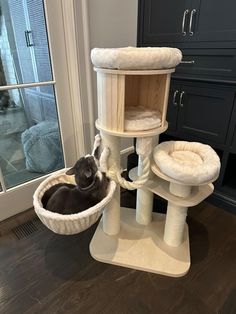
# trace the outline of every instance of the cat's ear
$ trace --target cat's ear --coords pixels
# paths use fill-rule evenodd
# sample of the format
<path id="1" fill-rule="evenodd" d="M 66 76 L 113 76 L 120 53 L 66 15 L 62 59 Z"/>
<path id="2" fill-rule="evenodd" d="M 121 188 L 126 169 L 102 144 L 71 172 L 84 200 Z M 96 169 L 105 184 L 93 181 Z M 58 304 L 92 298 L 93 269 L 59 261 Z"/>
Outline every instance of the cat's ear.
<path id="1" fill-rule="evenodd" d="M 75 168 L 73 167 L 71 168 L 70 169 L 66 171 L 66 175 L 74 175 L 75 173 Z"/>

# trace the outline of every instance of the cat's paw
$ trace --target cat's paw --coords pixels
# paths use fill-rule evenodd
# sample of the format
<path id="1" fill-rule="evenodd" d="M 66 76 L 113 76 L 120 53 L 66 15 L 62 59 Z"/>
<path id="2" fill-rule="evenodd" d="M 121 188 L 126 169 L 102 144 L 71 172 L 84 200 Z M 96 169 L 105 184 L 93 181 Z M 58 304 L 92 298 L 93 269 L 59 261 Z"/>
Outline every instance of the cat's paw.
<path id="1" fill-rule="evenodd" d="M 94 146 L 94 150 L 95 149 L 101 145 L 101 139 L 102 141 L 101 136 L 102 135 L 98 134 L 95 136 Z"/>
<path id="2" fill-rule="evenodd" d="M 108 159 L 108 158 L 110 154 L 110 149 L 107 147 L 105 147 L 102 152 L 101 154 L 100 161 L 100 168 L 102 172 L 107 172 L 108 170 L 108 165 L 107 167 Z"/>

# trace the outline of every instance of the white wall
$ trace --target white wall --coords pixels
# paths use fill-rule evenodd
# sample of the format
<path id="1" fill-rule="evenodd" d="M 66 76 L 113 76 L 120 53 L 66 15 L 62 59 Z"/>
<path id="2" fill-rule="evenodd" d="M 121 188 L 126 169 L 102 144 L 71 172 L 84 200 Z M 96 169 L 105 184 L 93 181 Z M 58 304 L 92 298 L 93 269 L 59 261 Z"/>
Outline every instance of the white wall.
<path id="1" fill-rule="evenodd" d="M 98 47 L 103 48 L 132 46 L 136 46 L 137 30 L 138 1 L 139 0 L 88 0 L 88 5 L 90 44 L 90 48 Z M 93 90 L 95 119 L 97 116 L 97 107 L 96 84 L 96 80 L 95 73 L 93 73 Z M 122 142 L 122 149 L 129 147 L 133 145 L 132 139 L 124 139 Z"/>
<path id="2" fill-rule="evenodd" d="M 136 46 L 137 26 L 137 12 L 138 0 L 89 0 L 88 3 L 90 26 L 90 40 L 91 48 L 96 47 L 120 47 L 125 46 L 132 45 Z"/>

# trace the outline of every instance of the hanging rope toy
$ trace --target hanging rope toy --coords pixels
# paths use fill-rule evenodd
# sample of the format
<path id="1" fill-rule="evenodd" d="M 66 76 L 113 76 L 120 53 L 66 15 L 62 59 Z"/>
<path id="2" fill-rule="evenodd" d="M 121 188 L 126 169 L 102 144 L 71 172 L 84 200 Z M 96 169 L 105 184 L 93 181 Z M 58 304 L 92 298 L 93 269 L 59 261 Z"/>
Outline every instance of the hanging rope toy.
<path id="1" fill-rule="evenodd" d="M 108 169 L 107 165 L 109 154 L 109 148 L 107 147 L 104 148 L 100 159 L 100 165 L 103 170 L 102 171 L 106 172 L 107 177 L 115 181 L 122 187 L 129 190 L 132 190 L 140 188 L 146 183 L 149 177 L 150 171 L 150 155 L 152 151 L 152 137 L 148 137 L 146 138 L 137 138 L 136 151 L 139 156 L 139 163 L 140 177 L 139 175 L 136 181 L 130 182 L 126 180 L 121 176 L 121 172 L 117 165 L 113 165 Z"/>

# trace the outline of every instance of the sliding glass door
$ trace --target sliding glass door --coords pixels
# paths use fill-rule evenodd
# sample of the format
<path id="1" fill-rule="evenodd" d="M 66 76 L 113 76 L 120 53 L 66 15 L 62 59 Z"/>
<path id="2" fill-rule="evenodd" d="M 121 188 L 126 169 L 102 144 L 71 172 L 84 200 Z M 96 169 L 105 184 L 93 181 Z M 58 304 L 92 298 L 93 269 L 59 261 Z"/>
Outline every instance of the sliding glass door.
<path id="1" fill-rule="evenodd" d="M 0 0 L 0 139 L 0 221 L 32 206 L 32 194 L 38 184 L 45 176 L 74 162 L 76 158 L 76 154 L 74 146 L 74 134 L 68 89 L 66 89 L 66 77 L 55 77 L 54 72 L 55 68 L 63 65 L 67 60 L 60 60 L 55 56 L 53 65 L 51 61 L 59 46 L 53 47 L 53 39 L 49 48 L 49 36 L 61 36 L 61 45 L 64 45 L 63 34 L 53 34 L 53 21 L 52 25 L 52 34 L 47 26 L 45 14 L 45 4 L 43 0 Z M 58 24 L 61 20 L 61 16 L 56 16 L 56 12 L 61 8 L 55 7 L 55 17 L 49 15 L 53 10 L 51 2 L 47 17 L 49 22 L 53 17 Z M 55 0 L 54 5 L 60 5 L 60 1 Z"/>

